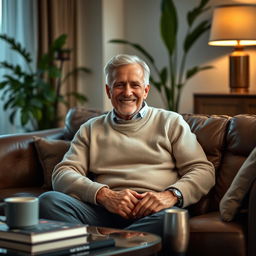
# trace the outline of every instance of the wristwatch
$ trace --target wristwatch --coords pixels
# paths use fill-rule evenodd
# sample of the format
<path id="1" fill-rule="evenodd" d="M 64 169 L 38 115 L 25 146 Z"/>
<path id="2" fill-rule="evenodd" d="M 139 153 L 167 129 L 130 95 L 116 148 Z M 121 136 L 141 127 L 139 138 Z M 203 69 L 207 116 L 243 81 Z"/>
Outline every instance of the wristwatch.
<path id="1" fill-rule="evenodd" d="M 180 207 L 182 207 L 183 203 L 183 198 L 182 194 L 178 189 L 174 188 L 169 188 L 168 190 L 172 192 L 175 197 L 177 197 L 178 201 L 175 205 L 175 206 Z"/>

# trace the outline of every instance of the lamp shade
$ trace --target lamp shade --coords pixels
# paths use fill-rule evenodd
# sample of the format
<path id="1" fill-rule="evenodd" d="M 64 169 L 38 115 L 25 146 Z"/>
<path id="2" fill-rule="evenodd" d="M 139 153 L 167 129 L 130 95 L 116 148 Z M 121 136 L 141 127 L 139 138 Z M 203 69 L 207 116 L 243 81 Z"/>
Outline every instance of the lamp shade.
<path id="1" fill-rule="evenodd" d="M 221 5 L 223 6 L 218 6 L 214 9 L 212 22 L 209 43 L 210 45 L 223 46 L 237 46 L 256 45 L 256 5 Z"/>

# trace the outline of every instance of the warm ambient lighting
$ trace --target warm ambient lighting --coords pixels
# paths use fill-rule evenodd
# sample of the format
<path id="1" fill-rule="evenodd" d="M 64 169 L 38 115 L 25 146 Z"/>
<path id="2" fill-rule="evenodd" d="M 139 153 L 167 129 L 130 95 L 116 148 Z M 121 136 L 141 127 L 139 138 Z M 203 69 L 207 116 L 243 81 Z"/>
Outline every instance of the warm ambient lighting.
<path id="1" fill-rule="evenodd" d="M 231 92 L 248 92 L 249 88 L 249 55 L 243 51 L 244 46 L 256 45 L 256 31 L 255 27 L 256 19 L 256 5 L 224 5 L 218 6 L 214 9 L 210 37 L 209 41 L 209 45 L 218 46 L 231 46 L 235 47 L 235 51 L 229 56 L 230 64 L 230 70 L 229 74 L 230 84 L 230 88 Z"/>

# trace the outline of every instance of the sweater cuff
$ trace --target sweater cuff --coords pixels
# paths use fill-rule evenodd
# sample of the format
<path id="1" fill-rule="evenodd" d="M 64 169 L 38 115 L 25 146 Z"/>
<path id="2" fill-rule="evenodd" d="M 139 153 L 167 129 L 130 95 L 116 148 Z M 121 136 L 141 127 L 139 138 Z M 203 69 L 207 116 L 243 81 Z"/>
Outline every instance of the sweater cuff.
<path id="1" fill-rule="evenodd" d="M 109 186 L 107 185 L 102 184 L 102 186 L 98 187 L 98 188 L 95 193 L 94 198 L 94 204 L 99 205 L 97 201 L 97 195 L 98 191 L 104 187 L 109 188 Z"/>
<path id="2" fill-rule="evenodd" d="M 84 194 L 84 201 L 87 202 L 97 205 L 98 205 L 96 198 L 97 193 L 100 189 L 104 187 L 108 187 L 107 185 L 95 182 L 92 182 L 86 190 Z"/>

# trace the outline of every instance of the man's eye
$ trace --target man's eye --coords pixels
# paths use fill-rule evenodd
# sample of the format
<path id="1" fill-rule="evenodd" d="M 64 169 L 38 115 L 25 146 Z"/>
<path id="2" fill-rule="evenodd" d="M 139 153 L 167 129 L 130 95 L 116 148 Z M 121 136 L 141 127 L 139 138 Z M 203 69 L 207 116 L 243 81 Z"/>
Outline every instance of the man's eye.
<path id="1" fill-rule="evenodd" d="M 114 87 L 116 88 L 120 88 L 124 86 L 122 83 L 117 83 L 119 84 L 115 84 Z"/>

